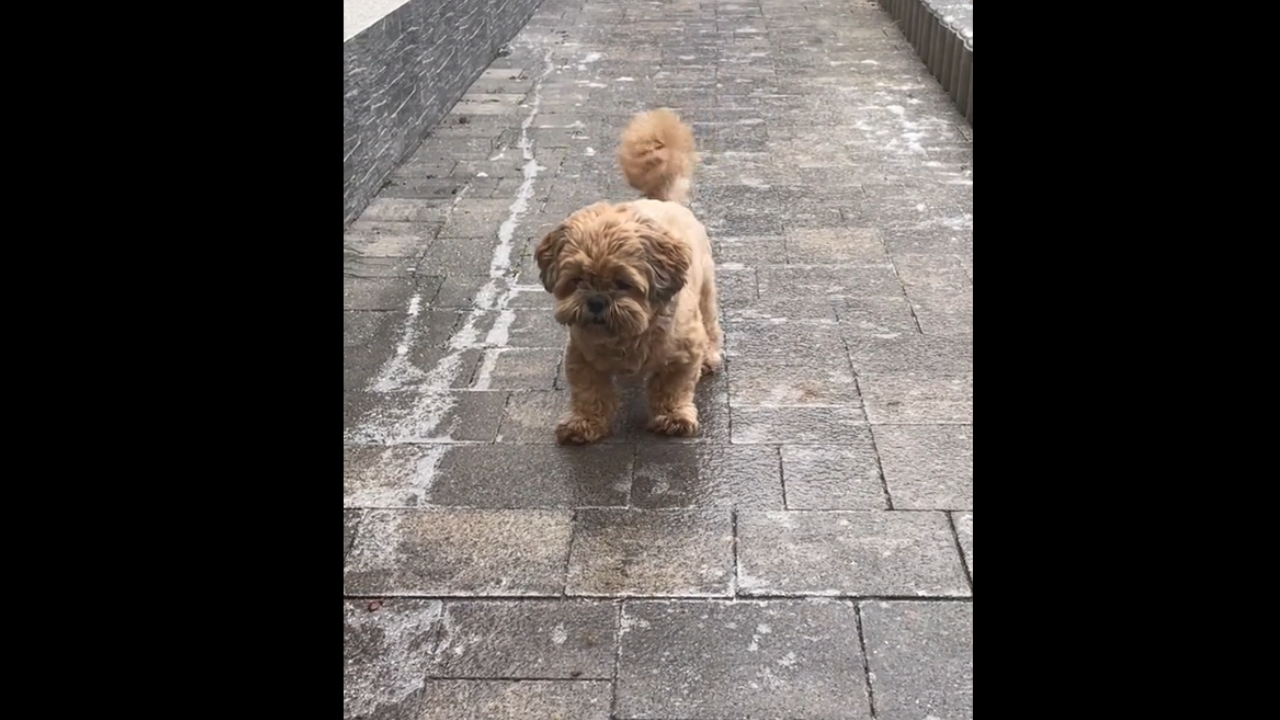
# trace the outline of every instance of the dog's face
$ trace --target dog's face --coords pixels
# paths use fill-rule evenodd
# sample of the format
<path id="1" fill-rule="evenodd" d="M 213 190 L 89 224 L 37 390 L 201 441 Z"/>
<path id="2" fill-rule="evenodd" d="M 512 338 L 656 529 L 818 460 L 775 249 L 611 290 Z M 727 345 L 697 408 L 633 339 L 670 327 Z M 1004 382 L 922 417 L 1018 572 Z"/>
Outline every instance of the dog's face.
<path id="1" fill-rule="evenodd" d="M 691 261 L 689 247 L 673 238 L 655 222 L 623 207 L 597 203 L 575 213 L 541 240 L 536 250 L 536 259 L 543 285 L 556 299 L 554 317 L 560 324 L 619 337 L 631 337 L 643 333 L 657 314 L 672 300 L 684 285 Z"/>

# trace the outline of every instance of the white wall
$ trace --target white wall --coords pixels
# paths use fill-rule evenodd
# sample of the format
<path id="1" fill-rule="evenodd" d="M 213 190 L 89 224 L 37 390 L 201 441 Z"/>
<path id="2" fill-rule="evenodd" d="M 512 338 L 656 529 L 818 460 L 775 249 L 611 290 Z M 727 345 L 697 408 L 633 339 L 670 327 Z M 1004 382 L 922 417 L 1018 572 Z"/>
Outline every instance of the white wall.
<path id="1" fill-rule="evenodd" d="M 405 4 L 409 0 L 344 0 L 344 43 L 396 9 Z"/>

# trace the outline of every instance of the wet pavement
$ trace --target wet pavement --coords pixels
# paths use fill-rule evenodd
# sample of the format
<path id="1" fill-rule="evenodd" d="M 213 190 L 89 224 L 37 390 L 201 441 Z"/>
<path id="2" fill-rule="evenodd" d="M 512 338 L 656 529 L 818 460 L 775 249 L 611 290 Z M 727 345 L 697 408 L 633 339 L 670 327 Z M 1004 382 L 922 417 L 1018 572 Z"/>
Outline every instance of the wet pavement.
<path id="1" fill-rule="evenodd" d="M 972 717 L 972 131 L 881 8 L 874 2 L 545 0 L 527 25 L 344 235 L 344 717 L 694 720 L 848 718 L 959 720 Z M 568 402 L 560 360 L 565 334 L 554 322 L 532 258 L 533 245 L 563 217 L 591 201 L 632 199 L 613 158 L 617 135 L 631 113 L 672 106 L 693 126 L 703 160 L 695 179 L 693 208 L 709 229 L 716 251 L 728 365 L 699 388 L 700 434 L 675 440 L 646 433 L 644 404 L 630 391 L 610 439 L 588 448 L 559 448 L 551 429 Z"/>

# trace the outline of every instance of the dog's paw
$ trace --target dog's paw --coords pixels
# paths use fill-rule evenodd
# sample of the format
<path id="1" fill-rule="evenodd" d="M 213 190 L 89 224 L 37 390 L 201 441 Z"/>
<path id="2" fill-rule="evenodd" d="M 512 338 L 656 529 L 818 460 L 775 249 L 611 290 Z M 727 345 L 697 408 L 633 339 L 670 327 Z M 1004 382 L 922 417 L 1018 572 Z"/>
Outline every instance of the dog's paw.
<path id="1" fill-rule="evenodd" d="M 714 375 L 723 365 L 723 360 L 721 355 L 718 350 L 711 350 L 704 355 L 702 363 L 700 376 Z"/>
<path id="2" fill-rule="evenodd" d="M 691 411 L 678 411 L 673 413 L 657 415 L 651 418 L 648 425 L 650 430 L 660 434 L 676 437 L 690 437 L 696 435 L 699 425 L 695 410 Z"/>
<path id="3" fill-rule="evenodd" d="M 555 429 L 556 440 L 561 444 L 574 444 L 581 445 L 594 443 L 609 435 L 609 425 L 596 419 L 575 416 L 571 416 L 559 422 Z"/>

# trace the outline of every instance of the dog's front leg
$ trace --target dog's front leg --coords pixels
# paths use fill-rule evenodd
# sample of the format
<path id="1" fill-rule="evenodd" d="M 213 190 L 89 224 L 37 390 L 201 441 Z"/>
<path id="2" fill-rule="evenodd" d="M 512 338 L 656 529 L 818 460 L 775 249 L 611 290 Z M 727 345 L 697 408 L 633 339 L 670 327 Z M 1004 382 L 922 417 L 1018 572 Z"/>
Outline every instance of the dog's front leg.
<path id="1" fill-rule="evenodd" d="M 570 410 L 557 426 L 555 432 L 558 441 L 563 444 L 590 444 L 602 439 L 608 435 L 618 405 L 617 394 L 611 375 L 594 367 L 570 344 L 565 353 L 565 372 L 570 388 Z"/>
<path id="2" fill-rule="evenodd" d="M 697 382 L 701 374 L 702 358 L 697 356 L 693 362 L 669 364 L 651 375 L 648 383 L 649 429 L 665 435 L 686 437 L 696 434 L 698 427 L 698 412 L 693 400 Z"/>

